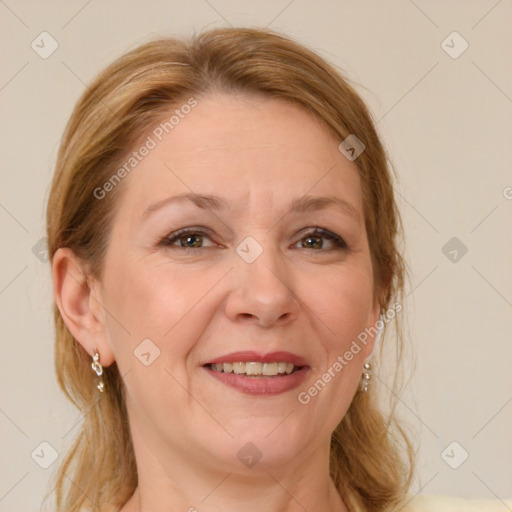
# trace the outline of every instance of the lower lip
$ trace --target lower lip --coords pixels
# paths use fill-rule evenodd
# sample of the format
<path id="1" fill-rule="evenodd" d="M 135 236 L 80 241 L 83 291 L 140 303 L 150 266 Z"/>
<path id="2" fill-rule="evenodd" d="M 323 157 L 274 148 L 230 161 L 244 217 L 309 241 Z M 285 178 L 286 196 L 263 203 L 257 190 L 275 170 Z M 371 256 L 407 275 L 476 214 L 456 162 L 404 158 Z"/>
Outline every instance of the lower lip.
<path id="1" fill-rule="evenodd" d="M 232 373 L 228 373 L 220 372 L 204 367 L 209 374 L 223 383 L 243 393 L 251 395 L 270 396 L 280 394 L 298 387 L 304 379 L 309 369 L 308 367 L 304 367 L 293 373 L 281 376 L 271 377 L 248 377 Z"/>

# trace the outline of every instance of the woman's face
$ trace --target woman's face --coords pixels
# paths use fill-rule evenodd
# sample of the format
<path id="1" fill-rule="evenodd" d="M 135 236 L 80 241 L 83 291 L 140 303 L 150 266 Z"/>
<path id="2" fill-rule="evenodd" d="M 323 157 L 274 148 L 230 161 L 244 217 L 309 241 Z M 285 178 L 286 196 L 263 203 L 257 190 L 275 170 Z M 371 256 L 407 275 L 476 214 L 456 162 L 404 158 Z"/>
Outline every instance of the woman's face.
<path id="1" fill-rule="evenodd" d="M 127 404 L 136 452 L 147 450 L 164 465 L 180 458 L 206 466 L 244 469 L 257 461 L 260 468 L 269 468 L 296 457 L 328 452 L 330 435 L 346 412 L 360 382 L 363 362 L 372 350 L 371 338 L 349 361 L 344 355 L 362 331 L 376 322 L 379 313 L 372 303 L 372 268 L 363 215 L 363 199 L 357 167 L 338 150 L 338 143 L 307 112 L 282 100 L 245 95 L 234 96 L 218 93 L 197 99 L 197 105 L 167 133 L 157 129 L 149 134 L 155 144 L 144 158 L 137 147 L 139 162 L 117 187 L 124 187 L 113 224 L 101 283 L 97 283 L 94 292 L 104 314 L 103 360 L 115 359 L 127 388 Z M 191 198 L 172 199 L 184 193 Z M 343 359 L 342 370 L 334 363 Z M 315 227 L 326 232 L 313 233 Z"/>

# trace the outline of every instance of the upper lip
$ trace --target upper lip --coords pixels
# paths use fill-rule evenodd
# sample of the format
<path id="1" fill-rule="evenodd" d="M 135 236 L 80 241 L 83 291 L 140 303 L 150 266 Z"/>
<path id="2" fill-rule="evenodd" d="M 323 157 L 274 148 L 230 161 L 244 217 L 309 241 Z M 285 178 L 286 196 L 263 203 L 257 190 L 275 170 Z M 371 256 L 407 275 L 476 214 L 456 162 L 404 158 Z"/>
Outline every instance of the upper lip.
<path id="1" fill-rule="evenodd" d="M 279 351 L 263 353 L 252 351 L 240 351 L 218 356 L 204 364 L 216 364 L 240 362 L 259 362 L 263 363 L 276 362 L 292 362 L 295 366 L 300 367 L 308 366 L 307 361 L 300 356 L 286 351 Z"/>

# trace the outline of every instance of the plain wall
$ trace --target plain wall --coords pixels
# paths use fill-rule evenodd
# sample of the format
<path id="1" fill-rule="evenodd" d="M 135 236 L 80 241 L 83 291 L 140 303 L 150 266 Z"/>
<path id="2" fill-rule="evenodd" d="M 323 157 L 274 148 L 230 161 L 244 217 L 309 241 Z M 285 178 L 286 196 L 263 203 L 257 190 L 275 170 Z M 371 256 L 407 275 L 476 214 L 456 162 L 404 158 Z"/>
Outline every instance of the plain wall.
<path id="1" fill-rule="evenodd" d="M 512 343 L 512 144 L 512 38 L 510 29 L 511 1 L 299 1 L 245 1 L 213 0 L 133 2 L 64 1 L 36 2 L 0 2 L 1 51 L 0 90 L 2 157 L 0 216 L 2 231 L 2 262 L 0 270 L 2 357 L 0 408 L 1 455 L 0 460 L 0 511 L 38 510 L 51 477 L 77 430 L 82 419 L 57 387 L 53 364 L 52 292 L 49 269 L 36 245 L 44 234 L 44 212 L 59 141 L 74 104 L 95 75 L 114 58 L 156 35 L 189 35 L 206 27 L 231 25 L 268 26 L 298 39 L 347 73 L 371 109 L 397 172 L 396 192 L 404 220 L 411 281 L 404 311 L 410 328 L 407 341 L 413 346 L 417 364 L 411 381 L 400 399 L 398 411 L 417 432 L 418 472 L 413 489 L 421 493 L 503 499 L 512 497 Z M 30 45 L 45 30 L 59 43 L 55 52 L 44 60 Z M 30 455 L 49 451 L 41 442 L 47 442 L 60 454 L 56 463 L 43 470 Z M 456 469 L 463 456 L 465 450 L 470 456 Z"/>

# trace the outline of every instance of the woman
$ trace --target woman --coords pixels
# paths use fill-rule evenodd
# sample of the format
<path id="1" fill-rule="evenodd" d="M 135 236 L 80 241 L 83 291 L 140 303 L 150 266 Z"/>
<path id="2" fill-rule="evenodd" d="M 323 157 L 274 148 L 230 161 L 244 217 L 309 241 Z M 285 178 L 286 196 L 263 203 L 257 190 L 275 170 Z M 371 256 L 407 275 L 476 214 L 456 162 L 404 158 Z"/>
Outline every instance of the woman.
<path id="1" fill-rule="evenodd" d="M 220 29 L 201 34 L 188 43 L 166 37 L 146 44 L 119 58 L 98 76 L 76 105 L 62 141 L 47 209 L 47 228 L 55 294 L 56 365 L 59 384 L 84 415 L 81 432 L 56 478 L 57 510 L 186 511 L 377 511 L 399 510 L 405 504 L 412 471 L 412 449 L 406 435 L 380 407 L 377 391 L 376 340 L 394 322 L 400 354 L 400 314 L 405 268 L 397 246 L 400 225 L 386 156 L 366 107 L 350 85 L 333 67 L 299 44 L 267 30 Z"/>

